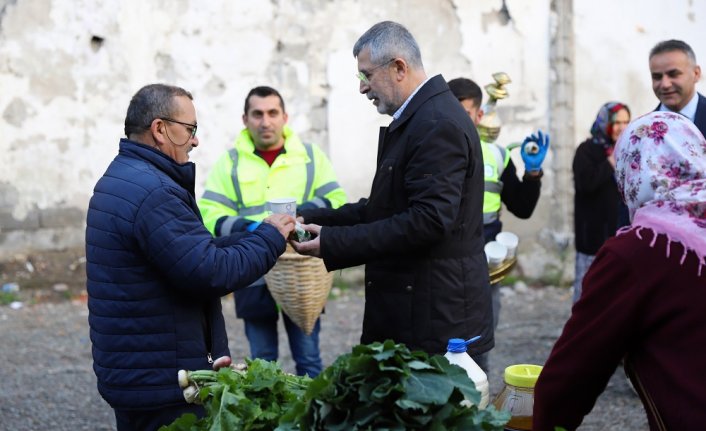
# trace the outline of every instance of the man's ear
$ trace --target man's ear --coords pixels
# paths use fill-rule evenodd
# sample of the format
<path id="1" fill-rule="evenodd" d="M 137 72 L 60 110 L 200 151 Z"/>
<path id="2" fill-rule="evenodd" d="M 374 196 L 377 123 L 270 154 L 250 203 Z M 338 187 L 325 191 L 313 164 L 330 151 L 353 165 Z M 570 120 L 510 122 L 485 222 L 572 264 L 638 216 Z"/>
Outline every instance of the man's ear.
<path id="1" fill-rule="evenodd" d="M 404 59 L 400 58 L 395 58 L 392 63 L 395 67 L 396 77 L 397 81 L 402 81 L 409 71 L 409 66 Z"/>
<path id="2" fill-rule="evenodd" d="M 243 114 L 242 117 L 242 121 L 244 126 L 247 126 L 247 114 Z"/>
<path id="3" fill-rule="evenodd" d="M 156 145 L 160 146 L 165 143 L 165 130 L 166 125 L 163 120 L 157 118 L 152 121 L 150 128 L 150 132 L 154 141 Z"/>
<path id="4" fill-rule="evenodd" d="M 484 115 L 484 110 L 481 108 L 479 108 L 477 112 L 477 118 L 478 124 L 481 121 Z"/>
<path id="5" fill-rule="evenodd" d="M 699 65 L 697 65 L 694 67 L 695 71 L 695 77 L 697 82 L 700 80 L 701 76 L 701 69 Z"/>

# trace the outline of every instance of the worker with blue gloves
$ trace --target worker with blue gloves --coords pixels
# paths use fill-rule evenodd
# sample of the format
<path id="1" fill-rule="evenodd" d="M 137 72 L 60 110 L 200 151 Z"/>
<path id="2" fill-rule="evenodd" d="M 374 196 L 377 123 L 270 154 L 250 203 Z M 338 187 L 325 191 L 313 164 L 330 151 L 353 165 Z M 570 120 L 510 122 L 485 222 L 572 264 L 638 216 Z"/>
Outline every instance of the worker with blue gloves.
<path id="1" fill-rule="evenodd" d="M 502 229 L 500 215 L 502 204 L 516 217 L 526 219 L 532 215 L 539 198 L 543 172 L 541 167 L 548 151 L 550 140 L 548 135 L 540 131 L 526 137 L 521 145 L 521 154 L 525 167 L 525 172 L 521 181 L 517 176 L 516 169 L 508 151 L 517 146 L 510 145 L 507 149 L 493 143 L 481 141 L 484 161 L 485 179 L 485 189 L 483 210 L 484 224 L 484 233 L 486 242 L 492 241 Z M 448 82 L 450 89 L 465 108 L 475 125 L 479 123 L 484 115 L 481 105 L 483 95 L 480 87 L 470 79 L 458 78 Z"/>
<path id="2" fill-rule="evenodd" d="M 541 167 L 547 153 L 550 141 L 549 135 L 540 131 L 526 137 L 520 146 L 521 156 L 526 169 L 522 179 L 518 178 L 515 166 L 510 158 L 510 150 L 518 145 L 511 145 L 506 149 L 494 143 L 481 141 L 484 164 L 485 184 L 483 213 L 485 242 L 493 241 L 502 228 L 500 217 L 502 203 L 516 217 L 526 219 L 531 216 L 539 199 L 543 172 Z M 450 89 L 468 113 L 476 126 L 482 120 L 484 112 L 481 106 L 483 94 L 480 87 L 470 79 L 458 78 L 448 82 Z M 494 327 L 497 327 L 500 306 L 499 285 L 492 285 Z"/>

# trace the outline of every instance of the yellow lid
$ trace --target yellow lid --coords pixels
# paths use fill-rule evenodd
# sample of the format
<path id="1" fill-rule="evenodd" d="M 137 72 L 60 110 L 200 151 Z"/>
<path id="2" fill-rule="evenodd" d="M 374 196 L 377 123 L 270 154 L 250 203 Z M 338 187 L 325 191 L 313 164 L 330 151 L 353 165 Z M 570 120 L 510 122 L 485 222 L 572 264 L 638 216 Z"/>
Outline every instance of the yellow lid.
<path id="1" fill-rule="evenodd" d="M 518 364 L 509 366 L 505 369 L 504 378 L 506 383 L 514 386 L 528 388 L 532 388 L 534 387 L 543 367 L 542 366 L 527 364 Z"/>

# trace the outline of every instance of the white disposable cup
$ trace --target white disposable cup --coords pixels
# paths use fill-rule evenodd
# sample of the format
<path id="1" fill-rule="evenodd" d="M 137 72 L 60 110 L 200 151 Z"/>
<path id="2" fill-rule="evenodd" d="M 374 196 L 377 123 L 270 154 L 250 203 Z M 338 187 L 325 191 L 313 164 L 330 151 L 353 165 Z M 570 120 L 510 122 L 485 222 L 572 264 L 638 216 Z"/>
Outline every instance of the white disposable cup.
<path id="1" fill-rule="evenodd" d="M 507 248 L 502 244 L 496 241 L 490 241 L 485 245 L 484 249 L 487 257 L 488 263 L 490 267 L 494 267 L 500 265 L 505 259 L 507 255 Z"/>
<path id="2" fill-rule="evenodd" d="M 276 199 L 272 199 L 267 202 L 267 210 L 274 214 L 287 214 L 296 217 L 296 210 L 297 206 L 296 202 L 296 198 L 278 198 Z"/>
<path id="3" fill-rule="evenodd" d="M 507 258 L 511 258 L 515 257 L 519 241 L 518 237 L 515 233 L 504 231 L 506 232 L 501 232 L 496 235 L 496 241 L 503 245 L 507 248 Z"/>

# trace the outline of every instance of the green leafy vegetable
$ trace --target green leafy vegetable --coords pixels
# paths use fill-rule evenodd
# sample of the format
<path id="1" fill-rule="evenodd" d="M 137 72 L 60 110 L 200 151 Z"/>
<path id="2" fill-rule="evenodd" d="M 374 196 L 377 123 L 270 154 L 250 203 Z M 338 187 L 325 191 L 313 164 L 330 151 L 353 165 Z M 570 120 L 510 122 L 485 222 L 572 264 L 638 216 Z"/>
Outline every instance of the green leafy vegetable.
<path id="1" fill-rule="evenodd" d="M 479 410 L 476 404 L 480 401 L 480 394 L 463 369 L 448 362 L 443 356 L 428 357 L 426 353 L 418 351 L 411 352 L 403 345 L 389 341 L 356 346 L 350 354 L 343 355 L 311 382 L 303 398 L 291 406 L 281 420 L 277 431 L 306 430 L 371 430 L 375 429 L 398 430 L 502 430 L 509 417 L 509 413 L 496 411 L 492 406 L 485 410 Z"/>
<path id="2" fill-rule="evenodd" d="M 281 417 L 298 398 L 302 396 L 311 379 L 287 374 L 283 372 L 277 363 L 257 359 L 248 362 L 247 370 L 238 370 L 228 367 L 215 371 L 203 370 L 188 372 L 179 374 L 180 385 L 185 392 L 191 388 L 199 388 L 198 400 L 204 404 L 207 414 L 204 418 L 198 420 L 194 414 L 185 414 L 168 426 L 162 427 L 160 431 L 272 430 L 276 428 Z"/>

